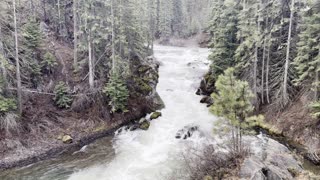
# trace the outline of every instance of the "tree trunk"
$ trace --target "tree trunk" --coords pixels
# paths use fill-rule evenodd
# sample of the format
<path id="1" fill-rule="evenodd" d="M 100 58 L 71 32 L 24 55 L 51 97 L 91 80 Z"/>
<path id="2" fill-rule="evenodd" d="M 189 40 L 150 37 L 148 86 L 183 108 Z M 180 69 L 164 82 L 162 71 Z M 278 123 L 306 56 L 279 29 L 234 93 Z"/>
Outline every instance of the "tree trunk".
<path id="1" fill-rule="evenodd" d="M 265 71 L 265 61 L 266 45 L 266 38 L 264 38 L 263 46 L 263 50 L 262 65 L 262 76 L 261 80 L 262 78 L 261 87 L 262 85 L 261 96 L 262 104 L 264 104 L 264 89 L 265 91 L 264 87 Z"/>
<path id="2" fill-rule="evenodd" d="M 91 39 L 91 32 L 89 29 L 88 39 L 88 43 L 89 59 L 89 83 L 90 89 L 93 89 L 94 87 L 94 76 L 93 69 L 92 54 Z"/>
<path id="3" fill-rule="evenodd" d="M 62 30 L 61 21 L 61 17 L 60 4 L 60 0 L 57 1 L 58 11 L 58 19 L 59 23 L 58 21 L 59 27 L 59 34 L 62 35 L 60 34 Z"/>
<path id="4" fill-rule="evenodd" d="M 43 3 L 43 10 L 45 22 L 47 19 L 46 6 L 46 1 L 42 1 Z"/>
<path id="5" fill-rule="evenodd" d="M 157 39 L 160 38 L 160 31 L 159 33 L 160 25 L 160 0 L 157 0 L 156 4 L 157 2 L 156 14 L 157 18 L 156 16 L 156 31 L 155 29 L 156 34 L 155 35 Z"/>
<path id="6" fill-rule="evenodd" d="M 255 56 L 253 74 L 253 79 L 254 77 L 253 81 L 254 85 L 253 83 L 253 89 L 254 93 L 253 91 L 255 98 L 254 96 L 255 100 L 255 105 L 257 109 L 258 105 L 258 99 L 257 95 L 258 97 L 257 90 L 257 74 L 258 58 L 258 41 L 260 40 L 256 40 L 255 45 Z M 260 35 L 260 22 L 259 20 L 260 16 L 259 9 L 259 5 L 256 6 L 258 6 L 257 9 L 258 16 L 257 29 L 258 34 Z"/>
<path id="7" fill-rule="evenodd" d="M 1 62 L 1 66 L 3 82 L 3 90 L 4 94 L 6 94 L 8 86 L 7 79 L 7 73 L 5 65 L 6 56 L 5 55 L 3 43 L 2 31 L 1 22 L 0 24 L 0 56 L 2 56 L 2 60 L 0 57 Z"/>
<path id="8" fill-rule="evenodd" d="M 270 41 L 268 44 L 267 56 L 266 69 L 266 93 L 267 103 L 270 104 L 270 100 L 269 89 L 269 73 L 270 69 L 269 71 L 270 67 L 270 43 L 269 45 Z M 271 38 L 271 34 L 270 36 L 269 40 Z"/>
<path id="9" fill-rule="evenodd" d="M 77 0 L 73 0 L 73 13 L 74 29 L 74 60 L 73 65 L 75 70 L 78 70 L 77 49 L 78 44 L 77 25 L 77 2 L 78 4 Z"/>
<path id="10" fill-rule="evenodd" d="M 315 83 L 315 101 L 318 101 L 319 97 L 319 75 L 320 65 L 318 62 L 316 65 Z M 318 56 L 320 57 L 320 46 L 319 44 Z"/>
<path id="11" fill-rule="evenodd" d="M 15 37 L 15 52 L 16 66 L 16 70 L 17 86 L 18 104 L 18 110 L 20 115 L 22 115 L 22 93 L 21 84 L 20 67 L 19 59 L 18 42 L 18 37 L 17 26 L 16 9 L 16 2 L 17 1 L 13 0 L 13 4 L 14 18 L 14 25 L 15 33 L 14 31 Z"/>
<path id="12" fill-rule="evenodd" d="M 111 8 L 112 24 L 112 73 L 115 73 L 115 26 L 114 28 L 115 24 L 114 11 L 114 0 L 112 0 L 111 3 Z"/>
<path id="13" fill-rule="evenodd" d="M 316 68 L 317 68 L 315 76 L 315 99 L 314 97 L 315 101 L 317 101 L 319 97 L 318 92 L 319 87 L 318 89 L 319 83 L 319 74 L 318 70 L 319 66 L 317 62 Z"/>
<path id="14" fill-rule="evenodd" d="M 288 77 L 290 61 L 290 49 L 291 41 L 292 27 L 294 11 L 294 6 L 295 0 L 292 0 L 291 3 L 291 10 L 290 15 L 289 28 L 288 33 L 287 48 L 286 55 L 284 76 L 282 88 L 283 88 L 282 97 L 282 105 L 284 106 L 288 103 L 289 99 L 288 90 Z"/>
<path id="15" fill-rule="evenodd" d="M 232 141 L 233 146 L 233 150 L 235 153 L 236 149 L 236 143 L 235 134 L 235 130 L 234 129 L 236 128 L 232 127 L 232 139 L 233 143 Z"/>

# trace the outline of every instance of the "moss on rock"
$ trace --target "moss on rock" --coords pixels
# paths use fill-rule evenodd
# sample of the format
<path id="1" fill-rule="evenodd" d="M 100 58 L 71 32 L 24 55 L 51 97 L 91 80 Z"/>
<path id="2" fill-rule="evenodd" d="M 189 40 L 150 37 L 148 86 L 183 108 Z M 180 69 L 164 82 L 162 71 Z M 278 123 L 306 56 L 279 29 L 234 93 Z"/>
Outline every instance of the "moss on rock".
<path id="1" fill-rule="evenodd" d="M 150 126 L 150 122 L 148 121 L 143 121 L 139 126 L 140 129 L 144 130 L 148 130 Z"/>
<path id="2" fill-rule="evenodd" d="M 151 69 L 151 67 L 147 65 L 141 65 L 138 69 L 138 71 L 141 75 L 141 73 L 145 73 L 147 71 Z"/>
<path id="3" fill-rule="evenodd" d="M 151 120 L 159 118 L 161 115 L 162 117 L 162 113 L 160 112 L 155 112 L 151 114 L 150 119 Z"/>
<path id="4" fill-rule="evenodd" d="M 135 79 L 134 77 L 135 84 L 138 86 L 137 91 L 139 91 L 141 93 L 146 95 L 150 93 L 151 91 L 152 93 L 153 88 L 147 83 L 148 81 L 142 78 L 136 77 Z"/>

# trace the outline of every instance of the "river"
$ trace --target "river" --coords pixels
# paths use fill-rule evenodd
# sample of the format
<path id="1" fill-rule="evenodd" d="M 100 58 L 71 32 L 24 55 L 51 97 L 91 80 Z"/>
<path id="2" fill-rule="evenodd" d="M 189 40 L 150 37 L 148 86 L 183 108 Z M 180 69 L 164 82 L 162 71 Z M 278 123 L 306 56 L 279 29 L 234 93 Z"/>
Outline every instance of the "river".
<path id="1" fill-rule="evenodd" d="M 162 117 L 152 121 L 148 131 L 141 130 L 124 132 L 113 137 L 108 137 L 100 139 L 86 147 L 84 152 L 80 152 L 73 155 L 60 156 L 56 158 L 36 163 L 26 167 L 14 169 L 0 173 L 0 180 L 7 180 L 17 179 L 26 180 L 63 180 L 67 179 L 74 180 L 121 180 L 167 179 L 168 175 L 182 165 L 183 161 L 180 154 L 191 145 L 199 148 L 206 143 L 208 143 L 208 138 L 212 132 L 213 122 L 215 118 L 208 110 L 205 105 L 199 103 L 201 97 L 194 94 L 200 82 L 201 78 L 208 69 L 208 64 L 207 57 L 209 53 L 208 49 L 193 47 L 186 48 L 182 47 L 160 46 L 155 46 L 155 56 L 161 63 L 159 71 L 160 78 L 157 90 L 167 107 L 162 110 Z M 196 133 L 189 140 L 180 140 L 175 138 L 176 132 L 184 127 L 191 124 L 198 125 L 202 133 L 201 135 Z"/>

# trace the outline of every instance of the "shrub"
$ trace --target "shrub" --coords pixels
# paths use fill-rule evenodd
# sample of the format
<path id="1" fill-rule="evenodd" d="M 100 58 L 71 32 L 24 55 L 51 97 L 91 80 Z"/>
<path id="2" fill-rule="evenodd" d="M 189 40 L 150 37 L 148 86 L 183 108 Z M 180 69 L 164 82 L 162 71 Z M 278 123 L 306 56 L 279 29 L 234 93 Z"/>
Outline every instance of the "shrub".
<path id="1" fill-rule="evenodd" d="M 246 155 L 247 154 L 234 154 L 226 152 L 220 152 L 216 151 L 213 145 L 207 145 L 202 148 L 189 146 L 187 150 L 182 153 L 182 159 L 184 164 L 181 170 L 174 173 L 171 177 L 166 179 L 181 179 L 200 180 L 223 179 L 231 179 L 232 175 L 238 173 L 238 168 Z"/>
<path id="2" fill-rule="evenodd" d="M 320 101 L 315 101 L 317 102 L 314 102 L 309 105 L 312 111 L 311 115 L 315 118 L 319 118 L 320 116 Z"/>
<path id="3" fill-rule="evenodd" d="M 44 55 L 44 61 L 41 62 L 41 64 L 42 70 L 50 74 L 52 74 L 54 69 L 58 64 L 56 59 L 54 55 L 52 53 L 48 52 Z"/>
<path id="4" fill-rule="evenodd" d="M 16 132 L 19 130 L 20 126 L 19 122 L 18 121 L 18 115 L 15 114 L 11 111 L 15 111 L 17 108 L 16 102 L 15 99 L 11 98 L 6 98 L 1 95 L 0 96 L 0 129 L 2 129 L 8 134 L 15 131 Z"/>
<path id="5" fill-rule="evenodd" d="M 7 133 L 5 134 L 9 134 L 13 132 L 18 132 L 21 126 L 20 127 L 19 117 L 18 115 L 10 112 L 8 112 L 0 116 L 0 128 L 4 130 Z"/>
<path id="6" fill-rule="evenodd" d="M 129 95 L 129 92 L 126 84 L 124 80 L 119 75 L 114 73 L 115 74 L 112 74 L 109 81 L 106 85 L 103 90 L 103 93 L 110 98 L 110 100 L 109 104 L 112 108 L 111 112 L 121 111 L 126 112 L 127 110 L 126 108 Z"/>
<path id="7" fill-rule="evenodd" d="M 63 82 L 59 82 L 55 87 L 54 91 L 55 95 L 54 100 L 56 105 L 60 108 L 69 108 L 73 100 L 69 94 L 69 89 L 67 85 Z"/>
<path id="8" fill-rule="evenodd" d="M 8 112 L 11 111 L 12 111 L 16 110 L 17 106 L 16 108 L 16 101 L 14 99 L 10 98 L 6 98 L 0 95 L 0 114 L 3 115 Z"/>

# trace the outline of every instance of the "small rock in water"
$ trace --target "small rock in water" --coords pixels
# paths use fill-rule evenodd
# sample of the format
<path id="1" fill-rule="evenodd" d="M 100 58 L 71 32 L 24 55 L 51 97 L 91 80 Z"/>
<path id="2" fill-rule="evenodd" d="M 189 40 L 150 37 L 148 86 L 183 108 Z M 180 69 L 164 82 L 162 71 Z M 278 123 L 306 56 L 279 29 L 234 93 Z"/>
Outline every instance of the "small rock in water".
<path id="1" fill-rule="evenodd" d="M 123 128 L 119 128 L 116 132 L 116 134 L 120 134 L 122 132 Z"/>
<path id="2" fill-rule="evenodd" d="M 64 135 L 62 138 L 62 142 L 66 144 L 71 144 L 73 141 L 72 137 L 69 135 Z"/>
<path id="3" fill-rule="evenodd" d="M 137 124 L 133 124 L 135 125 L 130 126 L 129 130 L 132 131 L 134 131 L 139 128 L 139 125 Z"/>
<path id="4" fill-rule="evenodd" d="M 196 92 L 196 95 L 201 95 L 202 93 L 202 91 L 199 87 Z"/>
<path id="5" fill-rule="evenodd" d="M 210 96 L 207 96 L 203 97 L 200 101 L 200 103 L 203 103 L 208 105 L 209 106 L 210 106 L 214 103 L 212 98 Z"/>
<path id="6" fill-rule="evenodd" d="M 142 118 L 139 120 L 139 124 L 144 123 L 142 122 L 147 121 L 146 118 Z"/>
<path id="7" fill-rule="evenodd" d="M 150 120 L 156 119 L 160 117 L 161 115 L 162 117 L 162 113 L 160 112 L 156 112 L 152 113 L 152 115 L 150 116 Z"/>
<path id="8" fill-rule="evenodd" d="M 150 126 L 150 122 L 146 120 L 147 121 L 142 122 L 139 127 L 140 129 L 144 130 L 148 130 Z"/>
<path id="9" fill-rule="evenodd" d="M 130 126 L 126 126 L 125 129 L 125 131 L 128 131 L 131 127 Z"/>

